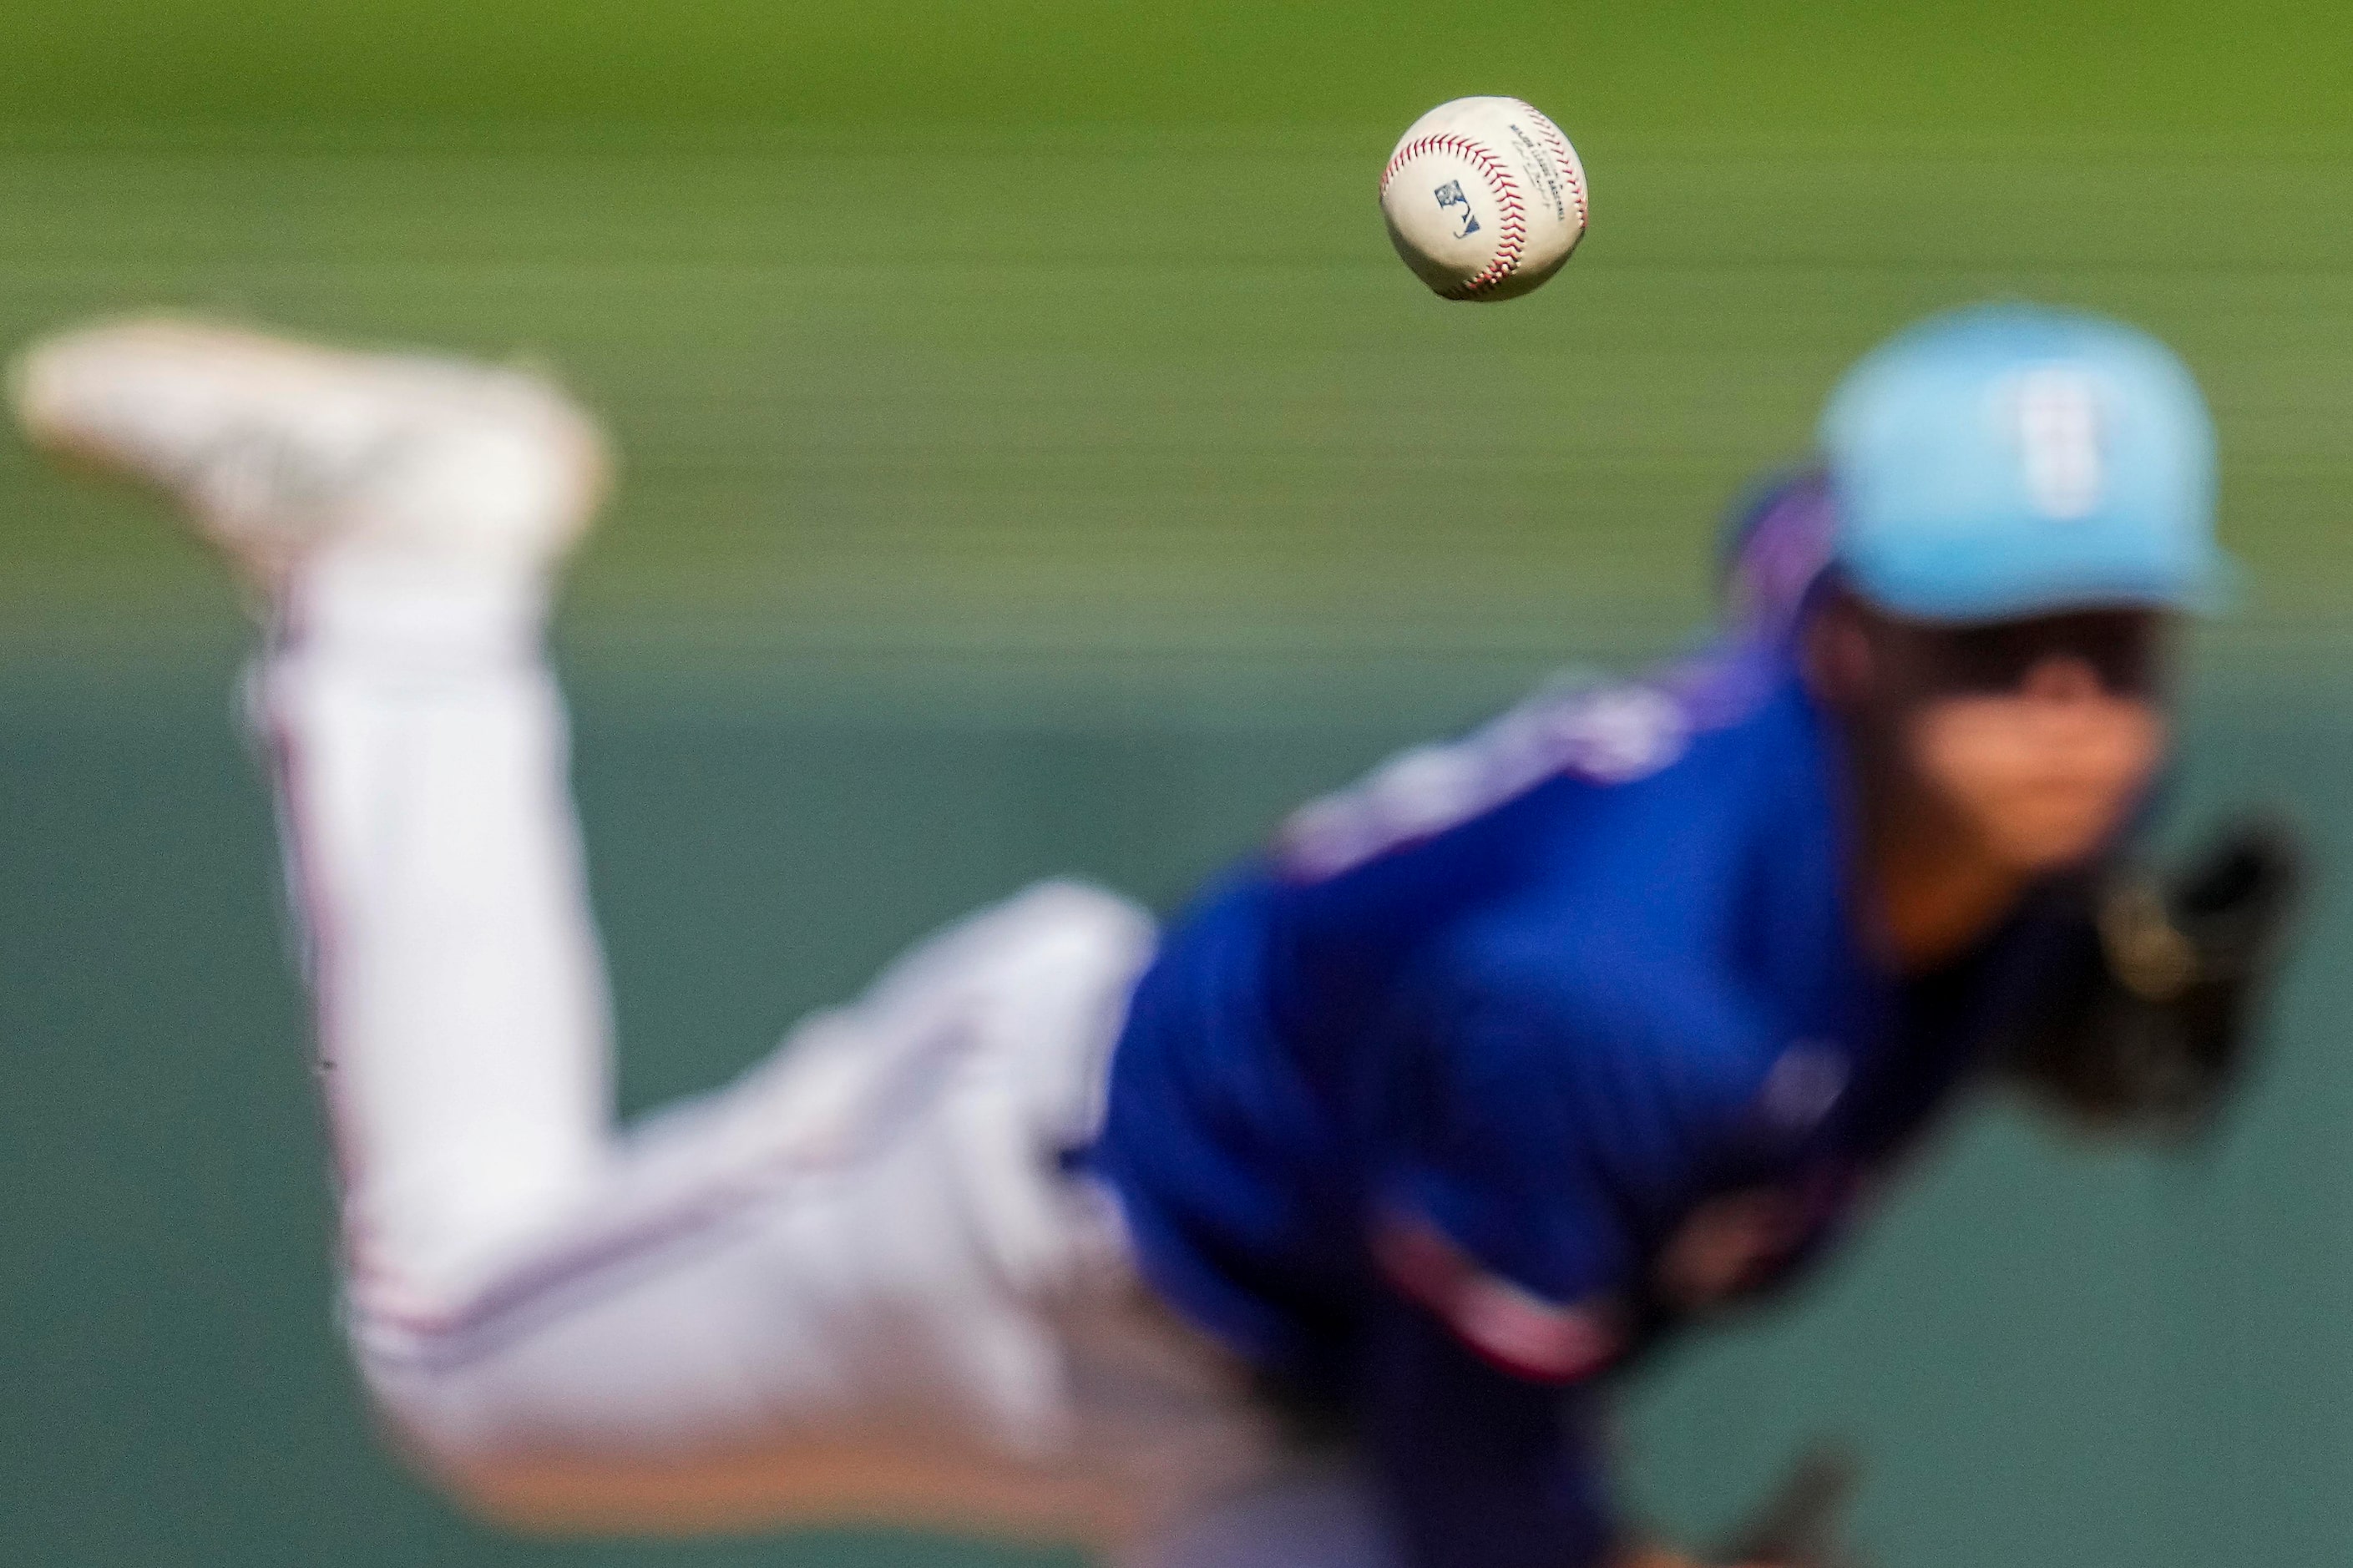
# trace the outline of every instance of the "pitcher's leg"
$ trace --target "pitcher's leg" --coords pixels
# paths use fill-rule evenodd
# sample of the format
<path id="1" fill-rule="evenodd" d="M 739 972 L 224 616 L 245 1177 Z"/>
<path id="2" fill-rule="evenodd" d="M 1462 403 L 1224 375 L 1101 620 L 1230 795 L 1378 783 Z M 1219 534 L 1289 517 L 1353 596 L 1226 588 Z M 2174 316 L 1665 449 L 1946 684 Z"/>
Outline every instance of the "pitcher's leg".
<path id="1" fill-rule="evenodd" d="M 16 413 L 34 440 L 162 488 L 259 593 L 276 635 L 254 682 L 255 712 L 275 752 L 292 890 L 304 921 L 319 1016 L 322 1074 L 338 1158 L 351 1323 L 363 1346 L 390 1333 L 426 1337 L 469 1312 L 586 1207 L 608 1163 L 606 1003 L 565 778 L 564 717 L 539 649 L 547 580 L 599 499 L 605 460 L 595 427 L 558 390 L 533 375 L 439 357 L 355 354 L 203 323 L 151 319 L 102 325 L 44 340 L 13 367 Z"/>
<path id="2" fill-rule="evenodd" d="M 158 482 L 275 602 L 283 633 L 258 678 L 259 710 L 279 757 L 293 879 L 310 923 L 327 1093 L 342 1156 L 352 1337 L 367 1381 L 409 1447 L 463 1493 L 508 1516 L 627 1528 L 817 1517 L 949 1517 L 1095 1534 L 1173 1468 L 1151 1459 L 1106 1487 L 1101 1453 L 1171 1454 L 1158 1407 L 1185 1414 L 1186 1452 L 1221 1449 L 1229 1404 L 1115 1362 L 1118 1399 L 1075 1394 L 1057 1292 L 1101 1237 L 1054 1162 L 1092 1115 L 1098 1066 L 1152 940 L 1142 912 L 1084 889 L 1043 888 L 923 948 L 856 1006 L 810 1026 L 782 1061 L 616 1150 L 607 1146 L 603 990 L 564 773 L 564 718 L 537 649 L 540 582 L 595 499 L 596 447 L 584 420 L 543 384 L 454 362 L 348 355 L 215 329 L 138 322 L 50 341 L 19 369 L 20 413 L 36 435 Z M 1233 1468 L 1214 1451 L 1185 1475 Z"/>
<path id="3" fill-rule="evenodd" d="M 1086 1292 L 1136 1290 L 1117 1237 L 1057 1171 L 1055 1155 L 1092 1131 L 1103 1062 L 1154 938 L 1148 919 L 1123 900 L 1066 883 L 1039 886 L 920 945 L 853 1005 L 812 1020 L 737 1085 L 663 1114 L 617 1147 L 605 1138 L 602 991 L 564 775 L 562 712 L 522 603 L 506 593 L 330 575 L 295 580 L 290 632 L 260 684 L 279 758 L 294 872 L 312 924 L 326 1080 L 344 1160 L 350 1327 L 362 1371 L 406 1445 L 454 1490 L 493 1516 L 544 1529 L 648 1531 L 856 1520 L 935 1523 L 1109 1543 L 1263 1463 L 1266 1436 L 1205 1347 L 1165 1344 L 1171 1324 L 1107 1345 Z"/>
<path id="4" fill-rule="evenodd" d="M 580 1201 L 607 1162 L 608 1082 L 606 994 L 565 776 L 565 726 L 559 696 L 538 655 L 539 586 L 520 576 L 401 574 L 330 559 L 298 572 L 285 590 L 284 625 L 255 682 L 256 713 L 274 757 L 291 895 L 301 921 L 317 1012 L 321 1074 L 338 1163 L 349 1304 L 361 1320 L 423 1319 L 455 1310 L 503 1267 L 505 1256 Z"/>
<path id="5" fill-rule="evenodd" d="M 43 340 L 12 367 L 16 412 L 33 440 L 165 489 L 262 598 L 279 642 L 259 673 L 257 707 L 276 749 L 293 886 L 306 921 L 353 1295 L 364 1312 L 432 1313 L 465 1293 L 510 1239 L 531 1232 L 590 1180 L 603 1153 L 607 1070 L 603 987 L 565 787 L 563 715 L 538 654 L 546 582 L 600 499 L 606 461 L 594 425 L 554 385 L 518 372 L 431 356 L 353 354 L 204 323 L 153 318 L 105 324 Z"/>

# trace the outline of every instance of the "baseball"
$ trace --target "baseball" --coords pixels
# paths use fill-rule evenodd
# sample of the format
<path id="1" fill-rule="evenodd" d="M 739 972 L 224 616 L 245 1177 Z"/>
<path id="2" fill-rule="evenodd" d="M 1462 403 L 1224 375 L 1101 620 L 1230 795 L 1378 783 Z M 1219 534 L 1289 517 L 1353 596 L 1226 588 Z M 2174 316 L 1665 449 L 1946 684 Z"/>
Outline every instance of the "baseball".
<path id="1" fill-rule="evenodd" d="M 1401 137 L 1380 176 L 1380 199 L 1388 231 L 1400 257 L 1432 290 L 1451 300 L 1499 300 L 1525 294 L 1543 283 L 1568 259 L 1586 228 L 1588 196 L 1584 171 L 1572 144 L 1549 118 L 1525 101 L 1510 97 L 1482 96 L 1453 100 L 1424 114 Z"/>

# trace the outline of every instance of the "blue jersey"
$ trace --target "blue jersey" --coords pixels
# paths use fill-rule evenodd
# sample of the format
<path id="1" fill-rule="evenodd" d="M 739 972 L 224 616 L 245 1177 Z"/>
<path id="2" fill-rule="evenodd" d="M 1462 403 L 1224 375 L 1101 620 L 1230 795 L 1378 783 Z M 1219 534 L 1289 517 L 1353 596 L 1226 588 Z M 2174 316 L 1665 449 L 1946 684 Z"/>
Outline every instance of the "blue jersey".
<path id="1" fill-rule="evenodd" d="M 1149 1278 L 1177 1307 L 1268 1371 L 1343 1400 L 1380 1465 L 1404 1531 L 1422 1563 L 1588 1564 L 1605 1554 L 1611 1531 L 1588 1433 L 1592 1379 L 1694 1309 L 1770 1286 L 1824 1247 L 1855 1201 L 1963 1079 L 2036 944 L 2017 923 L 1946 976 L 1904 984 L 1865 947 L 1849 879 L 1851 824 L 1836 735 L 1779 651 L 1749 647 L 1658 683 L 1538 699 L 1459 743 L 1406 753 L 1355 789 L 1300 812 L 1271 851 L 1216 884 L 1176 921 L 1137 994 L 1113 1059 L 1108 1116 L 1093 1162 L 1118 1191 Z"/>

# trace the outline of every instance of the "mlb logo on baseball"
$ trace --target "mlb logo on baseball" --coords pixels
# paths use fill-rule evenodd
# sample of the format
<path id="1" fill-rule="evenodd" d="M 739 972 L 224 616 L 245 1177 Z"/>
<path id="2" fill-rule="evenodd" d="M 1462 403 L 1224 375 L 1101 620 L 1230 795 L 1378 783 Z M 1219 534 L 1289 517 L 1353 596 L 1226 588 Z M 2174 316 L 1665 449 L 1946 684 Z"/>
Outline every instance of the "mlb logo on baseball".
<path id="1" fill-rule="evenodd" d="M 1440 185 L 1433 192 L 1438 205 L 1442 209 L 1460 205 L 1463 210 L 1461 216 L 1461 226 L 1455 233 L 1455 237 L 1461 238 L 1479 231 L 1480 226 L 1458 179 Z"/>

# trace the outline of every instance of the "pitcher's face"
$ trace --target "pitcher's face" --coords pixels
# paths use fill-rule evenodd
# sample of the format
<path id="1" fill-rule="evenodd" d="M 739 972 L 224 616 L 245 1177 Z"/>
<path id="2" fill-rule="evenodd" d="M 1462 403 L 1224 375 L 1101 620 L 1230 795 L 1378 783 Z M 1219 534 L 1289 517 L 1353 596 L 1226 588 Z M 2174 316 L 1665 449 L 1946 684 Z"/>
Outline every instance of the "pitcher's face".
<path id="1" fill-rule="evenodd" d="M 2153 612 L 2123 609 L 2085 611 L 1978 626 L 1949 626 L 1899 620 L 1858 607 L 1848 628 L 1831 628 L 1852 645 L 1843 656 L 1883 724 L 1913 788 L 1939 809 L 1994 861 L 2031 877 L 2064 868 L 2094 855 L 2126 825 L 2162 764 L 2169 741 L 2163 668 L 2165 622 Z"/>

